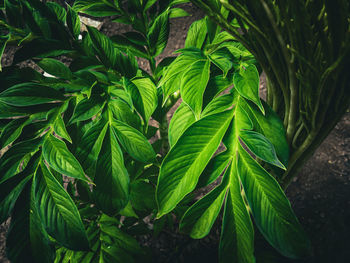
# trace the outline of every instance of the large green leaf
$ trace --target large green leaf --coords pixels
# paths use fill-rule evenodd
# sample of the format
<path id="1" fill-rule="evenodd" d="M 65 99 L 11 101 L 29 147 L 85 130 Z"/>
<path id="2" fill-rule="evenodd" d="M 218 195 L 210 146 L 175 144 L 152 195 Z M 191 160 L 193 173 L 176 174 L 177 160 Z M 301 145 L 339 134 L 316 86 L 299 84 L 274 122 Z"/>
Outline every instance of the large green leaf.
<path id="1" fill-rule="evenodd" d="M 219 250 L 219 258 L 220 262 L 225 263 L 237 262 L 238 263 L 255 263 L 254 254 L 254 235 L 253 226 L 245 204 L 241 194 L 241 187 L 240 182 L 235 170 L 236 162 L 227 169 L 230 174 L 230 181 L 225 204 Z"/>
<path id="2" fill-rule="evenodd" d="M 255 103 L 263 113 L 265 113 L 264 108 L 260 100 L 259 93 L 259 74 L 257 68 L 252 64 L 246 68 L 242 68 L 240 73 L 235 73 L 234 76 L 233 83 L 234 81 L 234 86 L 238 93 L 245 98 Z"/>
<path id="3" fill-rule="evenodd" d="M 64 64 L 58 60 L 50 58 L 45 58 L 43 59 L 37 63 L 39 67 L 43 69 L 46 72 L 54 76 L 65 79 L 69 80 L 73 77 L 72 73 L 68 67 Z"/>
<path id="4" fill-rule="evenodd" d="M 137 129 L 140 129 L 141 125 L 141 120 L 138 114 L 135 114 L 135 112 L 131 110 L 130 106 L 122 100 L 120 99 L 116 99 L 118 100 L 113 100 L 109 101 L 108 105 L 109 109 L 111 109 L 113 113 L 114 118 L 127 124 Z"/>
<path id="5" fill-rule="evenodd" d="M 48 233 L 58 242 L 68 248 L 78 250 L 85 250 L 89 249 L 89 244 L 85 230 L 77 208 L 70 196 L 63 187 L 47 168 L 45 164 L 42 161 L 39 168 L 38 168 L 34 178 L 33 185 L 37 207 L 42 221 Z"/>
<path id="6" fill-rule="evenodd" d="M 168 133 L 169 143 L 171 147 L 174 145 L 186 129 L 196 120 L 192 110 L 184 103 L 181 103 L 181 104 L 177 109 L 173 115 L 171 121 L 169 125 L 169 129 Z"/>
<path id="7" fill-rule="evenodd" d="M 210 64 L 209 60 L 199 60 L 191 65 L 184 73 L 182 77 L 181 86 L 180 90 L 183 101 L 190 106 L 198 120 L 200 118 L 200 114 L 202 110 L 203 96 L 205 89 L 209 80 L 210 70 Z"/>
<path id="8" fill-rule="evenodd" d="M 113 132 L 111 127 L 108 127 L 102 145 L 101 151 L 97 161 L 96 172 L 94 179 L 95 186 L 93 192 L 95 200 L 99 208 L 106 214 L 113 215 L 126 206 L 129 200 L 129 176 L 124 164 L 123 154 L 120 148 L 116 137 Z"/>
<path id="9" fill-rule="evenodd" d="M 237 171 L 242 182 L 243 187 L 256 224 L 261 232 L 271 245 L 284 255 L 291 258 L 297 258 L 309 255 L 310 249 L 310 243 L 293 212 L 290 204 L 283 191 L 276 180 L 265 170 L 239 145 L 238 149 L 239 157 L 237 163 Z"/>
<path id="10" fill-rule="evenodd" d="M 162 53 L 162 52 L 165 48 L 167 44 L 169 32 L 169 12 L 165 11 L 155 19 L 153 23 L 148 32 L 147 37 L 149 42 L 150 52 L 153 57 L 158 55 Z"/>
<path id="11" fill-rule="evenodd" d="M 49 263 L 53 261 L 54 257 L 54 251 L 53 246 L 49 239 L 48 235 L 41 222 L 35 205 L 33 200 L 33 196 L 31 192 L 31 184 L 27 184 L 17 201 L 11 217 L 11 224 L 7 235 L 6 246 L 6 254 L 9 260 L 15 263 L 28 262 Z"/>
<path id="12" fill-rule="evenodd" d="M 195 188 L 200 175 L 217 149 L 233 116 L 233 111 L 230 110 L 203 118 L 189 127 L 180 138 L 164 159 L 161 166 L 156 192 L 158 208 L 158 217 L 170 212 L 185 196 Z"/>
<path id="13" fill-rule="evenodd" d="M 188 209 L 182 218 L 180 222 L 180 230 L 186 233 L 189 233 L 192 238 L 199 239 L 204 237 L 208 234 L 212 227 L 221 209 L 226 193 L 227 185 L 229 181 L 230 174 L 226 172 L 220 185 L 213 190 L 207 194 Z"/>
<path id="14" fill-rule="evenodd" d="M 185 43 L 185 48 L 194 47 L 201 49 L 206 38 L 207 34 L 207 27 L 205 19 L 201 19 L 192 23 L 188 31 Z"/>
<path id="15" fill-rule="evenodd" d="M 146 163 L 155 159 L 156 155 L 151 145 L 145 136 L 140 132 L 134 128 L 120 121 L 115 120 L 111 123 L 116 133 L 117 137 L 121 144 L 124 148 L 132 157 L 141 162 Z"/>
<path id="16" fill-rule="evenodd" d="M 10 88 L 0 93 L 0 102 L 15 106 L 25 106 L 36 105 L 45 103 L 61 101 L 66 100 L 62 93 L 52 88 L 33 83 L 21 83 Z"/>
<path id="17" fill-rule="evenodd" d="M 104 65 L 108 68 L 112 67 L 116 64 L 115 63 L 116 54 L 114 46 L 112 42 L 108 37 L 101 33 L 95 28 L 93 27 L 87 26 L 89 36 L 96 51 L 99 58 Z"/>
<path id="18" fill-rule="evenodd" d="M 51 167 L 58 172 L 67 176 L 85 181 L 89 181 L 85 176 L 84 172 L 79 162 L 74 156 L 68 149 L 65 143 L 57 138 L 50 134 L 46 137 L 44 141 L 42 151 L 43 149 L 43 156 L 45 160 L 49 165 Z"/>

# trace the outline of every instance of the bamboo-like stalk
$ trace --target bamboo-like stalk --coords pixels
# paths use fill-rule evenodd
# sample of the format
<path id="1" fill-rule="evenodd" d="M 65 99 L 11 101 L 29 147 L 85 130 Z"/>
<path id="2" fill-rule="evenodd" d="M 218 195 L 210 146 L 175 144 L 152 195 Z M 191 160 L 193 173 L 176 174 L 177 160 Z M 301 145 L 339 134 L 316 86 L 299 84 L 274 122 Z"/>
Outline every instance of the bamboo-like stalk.
<path id="1" fill-rule="evenodd" d="M 302 166 L 327 136 L 350 105 L 350 75 L 346 72 L 350 67 L 350 18 L 349 13 L 350 5 L 347 1 L 339 0 L 332 2 L 328 0 L 309 1 L 237 0 L 220 0 L 221 4 L 230 11 L 232 16 L 248 25 L 249 29 L 242 35 L 216 10 L 210 9 L 210 2 L 215 0 L 190 0 L 205 12 L 225 30 L 232 34 L 239 41 L 254 55 L 267 75 L 267 103 L 277 112 L 284 122 L 288 142 L 290 146 L 290 156 L 288 168 L 280 180 L 281 185 L 286 188 Z"/>

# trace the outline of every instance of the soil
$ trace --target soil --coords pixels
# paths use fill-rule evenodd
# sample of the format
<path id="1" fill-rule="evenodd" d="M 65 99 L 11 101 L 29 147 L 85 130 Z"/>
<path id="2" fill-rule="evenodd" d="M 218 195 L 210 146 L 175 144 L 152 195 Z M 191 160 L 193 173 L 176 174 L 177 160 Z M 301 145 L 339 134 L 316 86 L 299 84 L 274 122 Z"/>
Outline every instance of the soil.
<path id="1" fill-rule="evenodd" d="M 342 119 L 302 169 L 297 177 L 288 188 L 286 193 L 297 216 L 311 240 L 313 248 L 313 257 L 303 260 L 288 260 L 282 257 L 258 237 L 256 243 L 257 262 L 276 263 L 280 262 L 313 263 L 342 263 L 349 262 L 350 254 L 350 149 L 350 114 L 349 109 Z M 212 262 L 217 262 L 217 252 L 221 222 L 217 222 L 208 236 L 201 240 L 194 240 L 180 234 L 164 232 L 159 235 L 157 239 L 147 239 L 142 242 L 154 252 L 154 262 Z M 175 50 L 183 47 L 187 30 L 192 22 L 203 17 L 203 13 L 192 5 L 186 4 L 183 8 L 193 16 L 173 19 L 171 23 L 170 39 L 164 53 L 160 58 L 171 55 Z M 128 27 L 117 25 L 106 21 L 100 30 L 111 35 L 127 31 Z M 5 235 L 9 223 L 0 225 L 0 263 L 7 262 L 5 255 Z M 4 65 L 9 63 L 13 52 L 6 50 L 2 60 Z M 148 64 L 140 59 L 139 65 L 148 70 Z"/>

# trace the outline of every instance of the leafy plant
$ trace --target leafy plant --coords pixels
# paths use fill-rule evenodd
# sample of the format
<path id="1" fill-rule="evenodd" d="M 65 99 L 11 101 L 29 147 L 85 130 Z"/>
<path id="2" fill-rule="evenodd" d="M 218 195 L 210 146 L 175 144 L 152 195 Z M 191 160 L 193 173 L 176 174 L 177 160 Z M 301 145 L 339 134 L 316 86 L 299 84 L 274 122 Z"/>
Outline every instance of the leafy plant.
<path id="1" fill-rule="evenodd" d="M 310 245 L 282 189 L 296 166 L 296 149 L 292 147 L 305 135 L 299 135 L 294 144 L 288 128 L 291 104 L 275 103 L 280 93 L 270 93 L 278 88 L 269 84 L 267 102 L 259 98 L 259 73 L 262 67 L 269 77 L 285 78 L 281 72 L 269 71 L 279 60 L 264 61 L 260 59 L 273 53 L 255 51 L 244 38 L 255 43 L 258 30 L 253 16 L 242 20 L 234 7 L 225 2 L 209 1 L 194 1 L 219 23 L 215 23 L 207 17 L 193 23 L 188 32 L 184 48 L 177 51 L 178 55 L 159 61 L 158 57 L 167 45 L 170 18 L 189 15 L 177 5 L 188 1 L 179 0 L 155 1 L 77 0 L 72 7 L 63 7 L 53 2 L 6 0 L 0 2 L 1 56 L 6 46 L 17 45 L 12 65 L 4 68 L 0 74 L 0 147 L 4 152 L 0 159 L 0 223 L 11 217 L 11 223 L 7 238 L 7 256 L 13 262 L 152 262 L 150 252 L 139 245 L 135 237 L 142 235 L 158 235 L 167 224 L 174 224 L 172 214 L 179 220 L 180 231 L 198 239 L 207 235 L 223 209 L 219 257 L 220 262 L 254 262 L 254 225 L 271 245 L 286 257 L 295 258 L 307 256 L 310 252 Z M 109 37 L 87 25 L 87 31 L 81 32 L 80 14 L 107 18 L 113 22 L 131 24 L 133 31 Z M 193 191 L 213 183 L 215 188 L 194 203 Z M 181 94 L 182 101 L 169 123 L 167 115 Z M 348 51 L 345 45 L 335 69 L 345 64 Z M 150 71 L 139 68 L 137 58 L 147 59 Z M 23 67 L 22 61 L 32 60 L 37 68 Z M 144 218 L 151 222 L 154 231 L 146 224 Z M 320 55 L 327 46 L 321 43 Z M 342 93 L 346 92 L 345 86 L 338 86 Z M 237 25 L 244 34 L 237 34 Z"/>

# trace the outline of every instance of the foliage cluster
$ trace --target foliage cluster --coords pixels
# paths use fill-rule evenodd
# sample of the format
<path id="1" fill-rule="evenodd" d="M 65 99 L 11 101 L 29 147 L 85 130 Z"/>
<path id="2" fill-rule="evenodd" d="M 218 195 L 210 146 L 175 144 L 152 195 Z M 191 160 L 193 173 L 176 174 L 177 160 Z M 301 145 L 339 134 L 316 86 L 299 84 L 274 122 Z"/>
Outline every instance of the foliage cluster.
<path id="1" fill-rule="evenodd" d="M 207 236 L 222 210 L 222 228 L 219 249 L 219 262 L 255 262 L 254 249 L 254 228 L 260 232 L 270 244 L 284 256 L 294 258 L 307 256 L 310 252 L 310 245 L 280 185 L 289 173 L 295 150 L 292 145 L 300 143 L 299 134 L 304 134 L 305 121 L 292 144 L 289 136 L 290 122 L 286 126 L 283 120 L 289 119 L 291 105 L 281 101 L 269 91 L 267 102 L 259 98 L 259 74 L 262 66 L 270 79 L 285 76 L 276 72 L 275 57 L 264 64 L 261 54 L 243 40 L 247 37 L 253 44 L 260 35 L 253 18 L 259 18 L 250 10 L 241 9 L 253 17 L 235 17 L 239 9 L 225 1 L 194 1 L 215 20 L 206 17 L 193 23 L 188 32 L 184 48 L 177 51 L 177 56 L 157 61 L 167 44 L 169 33 L 170 19 L 188 15 L 179 5 L 188 2 L 184 0 L 135 0 L 129 1 L 107 0 L 76 0 L 73 6 L 61 6 L 53 2 L 6 0 L 0 2 L 0 56 L 7 46 L 18 45 L 12 64 L 0 71 L 0 149 L 7 149 L 0 159 L 0 223 L 11 217 L 11 224 L 7 238 L 7 256 L 13 262 L 143 262 L 152 261 L 150 253 L 138 244 L 135 236 L 148 235 L 157 236 L 168 224 L 173 225 L 173 214 L 179 222 L 180 231 L 198 239 Z M 108 37 L 91 26 L 83 33 L 78 13 L 99 17 L 110 17 L 116 23 L 131 24 L 133 31 Z M 194 203 L 193 191 L 220 181 L 213 190 Z M 181 94 L 182 102 L 169 123 L 166 115 Z M 149 61 L 150 73 L 138 67 L 137 58 L 143 58 Z M 22 61 L 33 60 L 42 71 L 20 65 Z M 312 86 L 305 97 L 312 99 Z M 70 61 L 68 66 L 60 61 L 62 57 Z M 264 48 L 265 56 L 274 54 Z M 342 58 L 349 55 L 349 45 Z M 271 81 L 274 88 L 282 87 Z M 244 34 L 236 34 L 238 27 Z M 339 89 L 346 93 L 344 84 Z M 42 70 L 52 76 L 43 76 Z M 145 219 L 151 220 L 152 229 Z"/>

